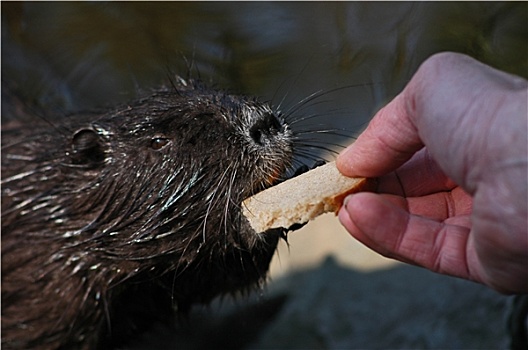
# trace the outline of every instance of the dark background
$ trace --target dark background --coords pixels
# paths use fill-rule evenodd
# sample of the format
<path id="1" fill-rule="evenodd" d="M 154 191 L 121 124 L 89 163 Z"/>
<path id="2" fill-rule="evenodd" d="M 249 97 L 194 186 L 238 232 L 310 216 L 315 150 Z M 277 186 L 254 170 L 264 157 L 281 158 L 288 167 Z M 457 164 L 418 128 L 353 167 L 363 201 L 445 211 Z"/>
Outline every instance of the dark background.
<path id="1" fill-rule="evenodd" d="M 375 109 L 399 92 L 422 61 L 433 53 L 448 50 L 466 53 L 488 64 L 524 77 L 528 76 L 527 27 L 527 3 L 385 2 L 144 2 L 2 2 L 2 75 L 17 81 L 21 90 L 27 95 L 66 110 L 74 110 L 126 101 L 137 94 L 138 89 L 147 89 L 168 81 L 167 75 L 192 76 L 234 92 L 258 96 L 278 106 L 284 98 L 281 108 L 291 107 L 314 92 L 328 92 L 301 112 L 308 115 L 317 114 L 324 125 L 355 131 L 363 128 Z"/>

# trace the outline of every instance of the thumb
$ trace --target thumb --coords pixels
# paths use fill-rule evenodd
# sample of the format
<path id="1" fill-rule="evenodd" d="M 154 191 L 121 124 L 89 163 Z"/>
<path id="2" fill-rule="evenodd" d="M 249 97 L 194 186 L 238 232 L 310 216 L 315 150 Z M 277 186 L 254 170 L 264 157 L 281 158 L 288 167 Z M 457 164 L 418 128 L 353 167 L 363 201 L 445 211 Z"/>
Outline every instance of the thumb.
<path id="1" fill-rule="evenodd" d="M 349 197 L 344 206 L 340 209 L 339 216 L 340 221 L 354 237 L 370 248 L 384 256 L 423 267 L 436 272 L 472 280 L 481 281 L 480 276 L 468 266 L 468 261 L 476 261 L 475 252 L 472 245 L 468 243 L 470 228 L 469 216 L 459 216 L 441 222 L 417 215 L 411 214 L 395 202 L 388 200 L 382 195 L 370 193 L 359 193 Z M 379 225 L 379 218 L 383 218 L 384 225 Z"/>

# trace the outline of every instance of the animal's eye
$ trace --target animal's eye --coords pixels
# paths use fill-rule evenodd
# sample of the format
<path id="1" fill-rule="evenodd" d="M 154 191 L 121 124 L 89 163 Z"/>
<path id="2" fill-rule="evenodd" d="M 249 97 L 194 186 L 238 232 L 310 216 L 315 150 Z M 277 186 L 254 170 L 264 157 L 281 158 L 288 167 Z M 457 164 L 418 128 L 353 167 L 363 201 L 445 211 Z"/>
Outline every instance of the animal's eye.
<path id="1" fill-rule="evenodd" d="M 170 142 L 170 139 L 163 137 L 157 137 L 153 138 L 150 145 L 152 149 L 157 150 L 161 149 L 162 148 Z"/>

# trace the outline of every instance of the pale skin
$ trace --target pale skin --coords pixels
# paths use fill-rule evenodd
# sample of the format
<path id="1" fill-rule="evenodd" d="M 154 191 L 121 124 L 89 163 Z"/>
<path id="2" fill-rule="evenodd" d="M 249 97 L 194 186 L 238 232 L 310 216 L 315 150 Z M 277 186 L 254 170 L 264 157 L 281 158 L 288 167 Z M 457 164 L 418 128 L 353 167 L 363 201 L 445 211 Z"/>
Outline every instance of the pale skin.
<path id="1" fill-rule="evenodd" d="M 441 53 L 433 56 L 425 61 L 402 92 L 376 114 L 367 128 L 337 159 L 338 169 L 346 176 L 379 177 L 378 193 L 359 193 L 347 197 L 339 213 L 339 220 L 353 236 L 367 246 L 385 256 L 424 267 L 433 271 L 478 282 L 504 293 L 527 293 L 528 287 L 528 81 L 494 69 L 464 55 L 452 53 Z"/>

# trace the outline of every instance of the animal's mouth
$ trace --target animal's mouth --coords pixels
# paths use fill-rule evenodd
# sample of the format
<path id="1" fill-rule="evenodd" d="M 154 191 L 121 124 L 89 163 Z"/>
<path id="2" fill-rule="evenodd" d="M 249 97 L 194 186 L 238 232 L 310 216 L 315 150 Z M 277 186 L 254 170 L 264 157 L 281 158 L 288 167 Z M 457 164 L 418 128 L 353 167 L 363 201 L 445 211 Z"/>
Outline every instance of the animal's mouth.
<path id="1" fill-rule="evenodd" d="M 317 161 L 310 167 L 304 164 L 293 170 L 285 166 L 282 169 L 278 167 L 274 169 L 268 175 L 264 181 L 257 186 L 261 191 L 279 184 L 290 179 L 300 175 L 317 167 L 325 164 L 325 161 L 319 160 L 321 161 Z M 301 224 L 295 223 L 291 227 L 280 229 L 280 237 L 286 241 L 287 241 L 287 234 L 288 232 L 297 230 L 303 227 L 305 223 Z M 253 195 L 257 193 L 258 191 L 254 191 Z"/>
<path id="2" fill-rule="evenodd" d="M 262 178 L 252 183 L 252 188 L 248 197 L 253 195 L 266 189 L 274 186 L 286 180 L 292 176 L 288 176 L 288 168 L 285 164 L 281 166 L 277 166 L 272 169 L 265 174 Z"/>
<path id="3" fill-rule="evenodd" d="M 265 188 L 268 188 L 276 185 L 288 179 L 290 177 L 286 177 L 287 171 L 286 167 L 282 168 L 284 169 L 277 168 L 272 171 L 268 176 L 265 182 Z"/>
<path id="4" fill-rule="evenodd" d="M 324 160 L 317 161 L 310 167 L 304 164 L 300 165 L 298 168 L 293 169 L 285 163 L 277 166 L 268 173 L 263 180 L 258 182 L 254 183 L 253 188 L 251 195 L 253 195 L 268 188 L 275 186 L 283 182 L 300 175 L 308 171 L 325 164 Z"/>

